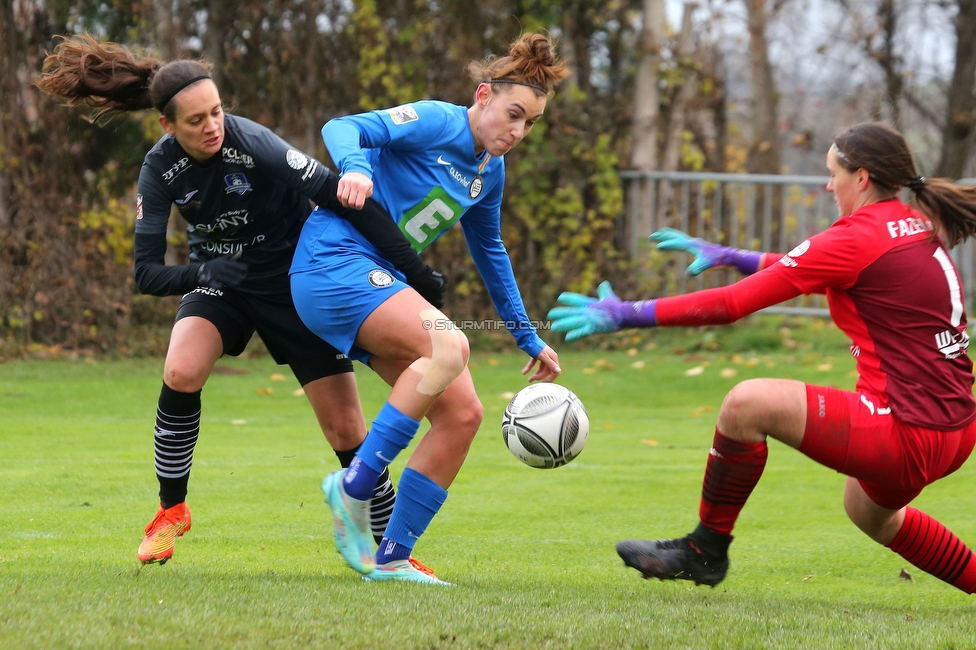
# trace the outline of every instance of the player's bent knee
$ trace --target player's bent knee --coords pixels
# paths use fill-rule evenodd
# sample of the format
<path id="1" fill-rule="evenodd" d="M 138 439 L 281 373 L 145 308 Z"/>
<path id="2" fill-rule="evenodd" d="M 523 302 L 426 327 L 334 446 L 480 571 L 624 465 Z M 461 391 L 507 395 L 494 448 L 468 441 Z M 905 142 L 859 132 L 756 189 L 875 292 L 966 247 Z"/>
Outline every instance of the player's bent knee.
<path id="1" fill-rule="evenodd" d="M 745 380 L 731 389 L 724 399 L 720 408 L 717 426 L 724 435 L 735 438 L 738 431 L 750 422 L 762 408 L 762 393 L 763 389 L 761 380 Z"/>
<path id="2" fill-rule="evenodd" d="M 417 390 L 424 395 L 439 395 L 465 370 L 469 353 L 469 348 L 466 337 L 458 331 L 452 322 L 438 310 L 425 310 L 420 314 L 427 326 L 431 341 L 431 356 L 418 358 L 409 367 L 421 375 Z"/>
<path id="3" fill-rule="evenodd" d="M 359 444 L 365 439 L 366 431 L 364 422 L 361 413 L 355 409 L 349 409 L 345 411 L 336 413 L 330 412 L 324 419 L 320 420 L 320 425 L 328 441 L 338 448 L 350 448 Z"/>
<path id="4" fill-rule="evenodd" d="M 186 367 L 181 364 L 166 363 L 164 367 L 164 382 L 168 387 L 177 392 L 190 393 L 201 390 L 209 376 L 208 372 Z"/>

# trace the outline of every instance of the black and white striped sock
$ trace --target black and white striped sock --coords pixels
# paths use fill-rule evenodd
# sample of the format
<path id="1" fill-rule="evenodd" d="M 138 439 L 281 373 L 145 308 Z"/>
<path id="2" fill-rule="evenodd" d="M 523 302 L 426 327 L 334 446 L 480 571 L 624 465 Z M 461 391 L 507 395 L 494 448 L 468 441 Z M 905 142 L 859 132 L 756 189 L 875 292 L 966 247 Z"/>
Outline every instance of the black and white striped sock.
<path id="1" fill-rule="evenodd" d="M 156 474 L 160 485 L 159 497 L 162 507 L 168 508 L 185 501 L 194 447 L 197 441 L 200 427 L 201 405 L 201 391 L 190 393 L 184 393 L 173 390 L 164 383 L 160 394 L 154 430 L 154 454 Z"/>
<path id="2" fill-rule="evenodd" d="M 396 496 L 388 469 L 384 469 L 379 478 L 370 505 L 370 526 L 377 545 L 383 539 L 394 507 Z"/>
<path id="3" fill-rule="evenodd" d="M 372 532 L 377 545 L 383 539 L 395 502 L 396 495 L 388 469 L 384 469 L 377 481 L 371 501 L 370 522 Z M 353 449 L 345 451 L 335 451 L 342 467 L 347 469 L 359 448 L 358 446 Z"/>

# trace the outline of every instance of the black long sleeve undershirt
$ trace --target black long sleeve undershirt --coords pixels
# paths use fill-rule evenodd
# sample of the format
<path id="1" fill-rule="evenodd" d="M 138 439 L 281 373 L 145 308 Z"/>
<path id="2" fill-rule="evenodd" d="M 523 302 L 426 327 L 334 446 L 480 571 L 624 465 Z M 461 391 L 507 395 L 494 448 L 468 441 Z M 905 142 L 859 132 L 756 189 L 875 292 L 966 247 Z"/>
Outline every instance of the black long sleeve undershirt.
<path id="1" fill-rule="evenodd" d="M 167 242 L 165 233 L 154 234 L 136 233 L 134 243 L 135 277 L 138 290 L 144 294 L 159 296 L 181 295 L 191 291 L 198 286 L 197 279 L 200 263 L 193 263 L 175 266 L 166 266 L 165 261 Z"/>
<path id="2" fill-rule="evenodd" d="M 396 223 L 374 199 L 368 199 L 362 210 L 343 207 L 336 197 L 337 175 L 331 173 L 312 199 L 317 204 L 332 211 L 346 219 L 398 269 L 410 279 L 427 268 L 417 252 L 412 249 Z M 198 287 L 197 278 L 201 262 L 177 266 L 165 266 L 166 238 L 165 233 L 154 234 L 136 233 L 134 251 L 136 285 L 141 293 L 158 296 L 181 295 Z"/>
<path id="3" fill-rule="evenodd" d="M 393 264 L 396 269 L 404 273 L 409 280 L 413 275 L 425 269 L 426 265 L 409 243 L 397 224 L 380 204 L 371 198 L 366 201 L 361 211 L 343 206 L 336 197 L 339 176 L 331 172 L 315 196 L 310 197 L 316 204 L 334 212 L 348 221 Z"/>

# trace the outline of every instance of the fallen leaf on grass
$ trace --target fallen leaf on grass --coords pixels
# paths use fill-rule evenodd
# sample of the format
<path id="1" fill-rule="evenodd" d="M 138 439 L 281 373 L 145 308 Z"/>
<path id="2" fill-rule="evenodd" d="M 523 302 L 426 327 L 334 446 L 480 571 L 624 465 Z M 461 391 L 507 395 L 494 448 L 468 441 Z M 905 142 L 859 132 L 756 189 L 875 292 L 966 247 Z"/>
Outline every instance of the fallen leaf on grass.
<path id="1" fill-rule="evenodd" d="M 499 396 L 501 399 L 510 400 L 514 398 L 516 393 L 509 391 L 500 394 Z"/>
<path id="2" fill-rule="evenodd" d="M 733 377 L 737 375 L 737 370 L 733 368 L 723 368 L 719 373 L 722 378 L 729 378 Z"/>
<path id="3" fill-rule="evenodd" d="M 658 446 L 659 444 L 660 443 L 656 440 L 652 439 L 641 439 L 641 441 L 640 442 L 646 445 L 653 446 Z"/>
<path id="4" fill-rule="evenodd" d="M 255 392 L 259 395 L 269 395 L 273 394 L 273 389 L 271 388 L 260 388 Z"/>
<path id="5" fill-rule="evenodd" d="M 645 367 L 646 363 L 643 361 L 636 361 L 631 364 L 631 367 L 635 369 L 642 369 Z"/>
<path id="6" fill-rule="evenodd" d="M 286 376 L 280 373 L 275 373 L 270 376 L 270 380 L 273 381 L 282 381 L 286 380 Z"/>
<path id="7" fill-rule="evenodd" d="M 690 368 L 684 371 L 684 376 L 697 376 L 703 374 L 705 369 L 703 366 L 695 366 L 697 367 Z"/>
<path id="8" fill-rule="evenodd" d="M 231 421 L 231 425 L 238 426 L 247 424 L 247 420 L 241 419 L 236 419 Z"/>
<path id="9" fill-rule="evenodd" d="M 913 577 L 906 569 L 902 568 L 899 575 L 900 578 L 911 582 L 915 582 Z"/>
<path id="10" fill-rule="evenodd" d="M 695 418 L 702 416 L 705 413 L 713 411 L 715 407 L 706 405 L 707 406 L 701 406 L 696 408 L 690 413 L 690 417 Z"/>
<path id="11" fill-rule="evenodd" d="M 298 397 L 306 395 L 303 388 L 298 388 L 292 392 L 292 395 Z"/>
<path id="12" fill-rule="evenodd" d="M 813 574 L 809 574 L 805 576 L 804 577 L 803 579 L 804 581 L 812 579 L 814 577 Z"/>
<path id="13" fill-rule="evenodd" d="M 833 367 L 831 363 L 822 363 L 817 366 L 816 369 L 823 372 L 830 371 Z"/>

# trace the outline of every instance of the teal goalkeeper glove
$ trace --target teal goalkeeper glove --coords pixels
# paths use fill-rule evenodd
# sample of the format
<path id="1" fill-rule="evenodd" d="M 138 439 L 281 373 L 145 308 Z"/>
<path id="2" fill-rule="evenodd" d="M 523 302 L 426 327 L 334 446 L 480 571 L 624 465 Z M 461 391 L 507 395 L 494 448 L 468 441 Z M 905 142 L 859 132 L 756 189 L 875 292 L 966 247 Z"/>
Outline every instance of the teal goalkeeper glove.
<path id="1" fill-rule="evenodd" d="M 595 298 L 572 292 L 564 292 L 559 295 L 557 302 L 567 306 L 555 307 L 549 311 L 548 318 L 552 320 L 551 330 L 566 333 L 565 341 L 573 341 L 598 333 L 614 332 L 625 326 L 628 320 L 628 312 L 633 311 L 633 303 L 622 302 L 613 292 L 611 285 L 607 280 L 598 285 L 598 297 Z"/>
<path id="2" fill-rule="evenodd" d="M 762 253 L 733 248 L 707 242 L 699 238 L 694 238 L 681 231 L 670 228 L 663 228 L 651 234 L 649 240 L 657 243 L 657 250 L 678 251 L 686 252 L 695 256 L 695 260 L 687 268 L 688 275 L 696 276 L 708 269 L 718 266 L 733 266 L 745 275 L 749 275 L 757 271 L 762 257 Z"/>

